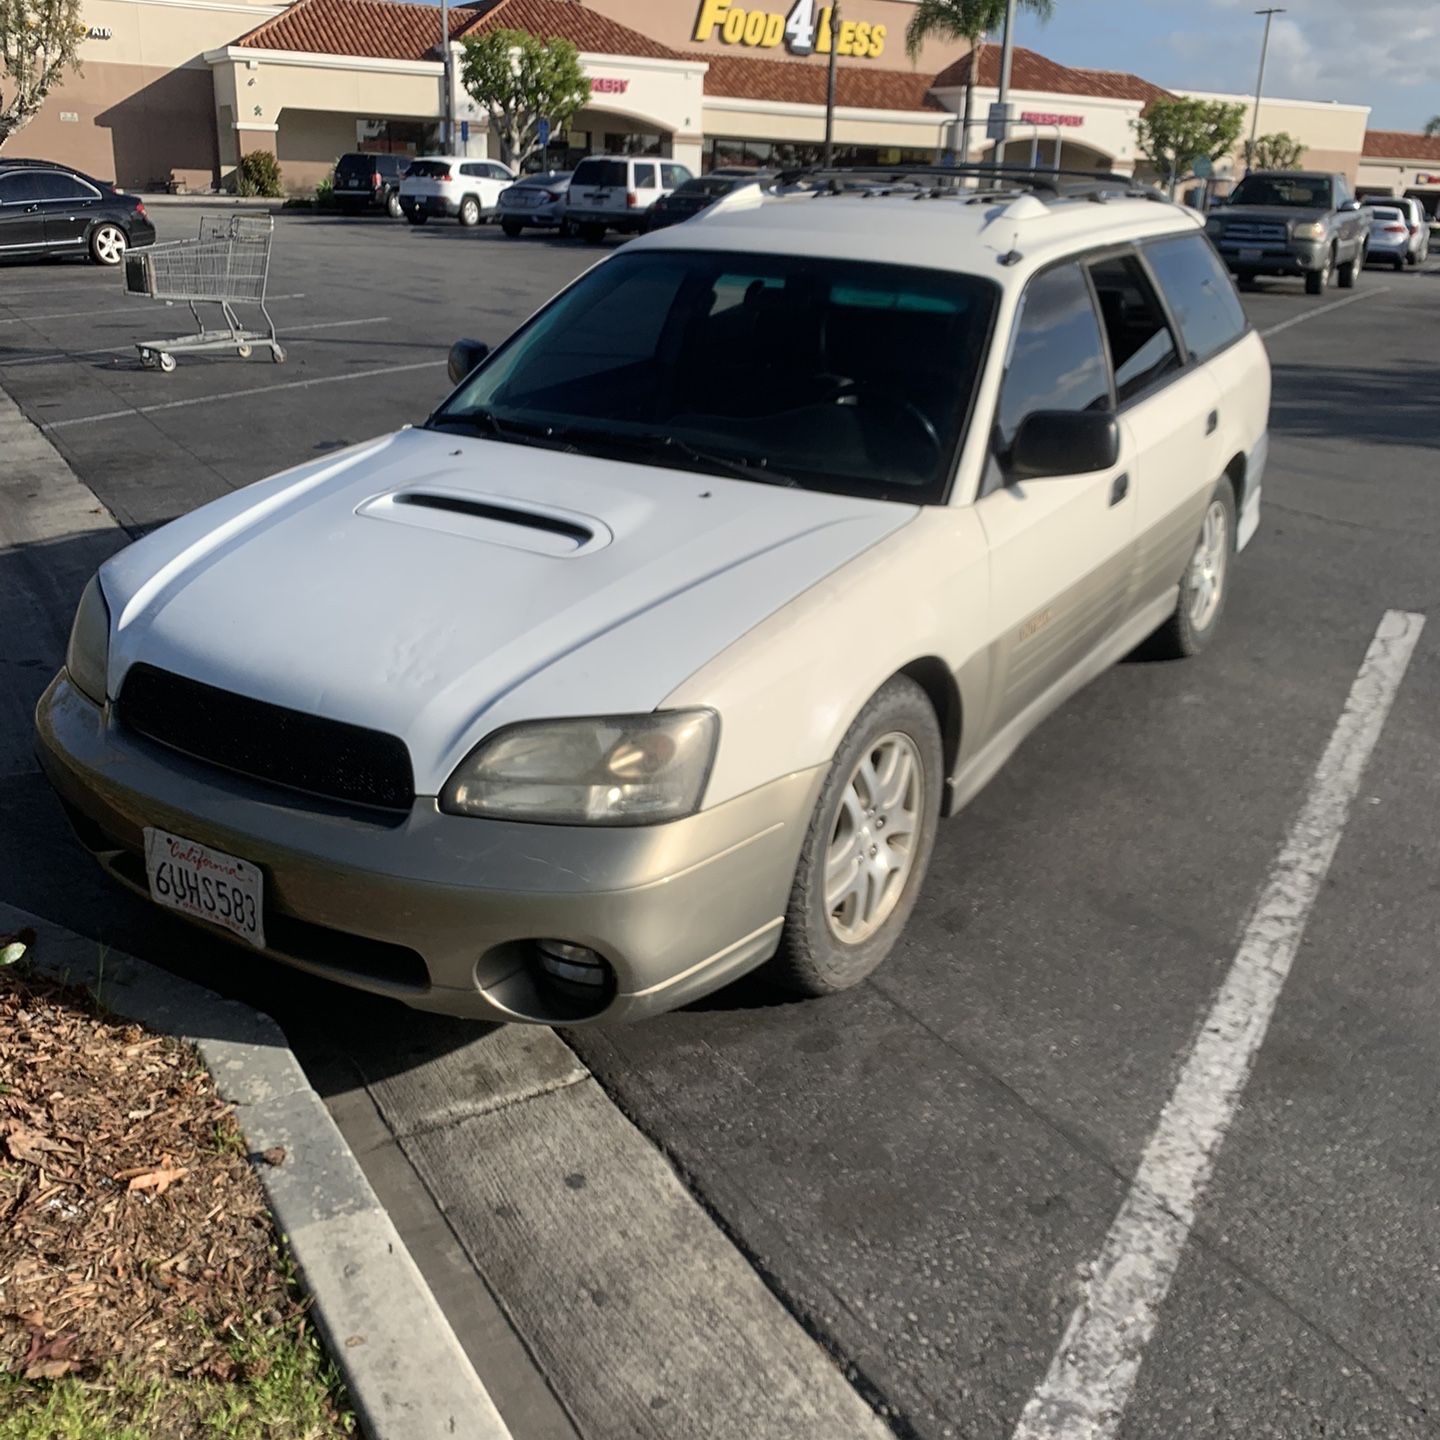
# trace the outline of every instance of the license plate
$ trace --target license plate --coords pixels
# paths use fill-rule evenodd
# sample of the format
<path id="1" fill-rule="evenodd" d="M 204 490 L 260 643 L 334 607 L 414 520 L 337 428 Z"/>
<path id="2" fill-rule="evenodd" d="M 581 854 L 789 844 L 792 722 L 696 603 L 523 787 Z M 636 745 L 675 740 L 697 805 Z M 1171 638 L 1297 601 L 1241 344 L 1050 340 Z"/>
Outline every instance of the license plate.
<path id="1" fill-rule="evenodd" d="M 1263 259 L 1264 252 L 1260 249 L 1248 248 L 1242 248 L 1239 252 L 1239 257 L 1242 262 L 1257 262 Z"/>
<path id="2" fill-rule="evenodd" d="M 365 188 L 363 179 L 356 178 L 348 181 L 347 183 L 349 188 L 356 189 Z"/>
<path id="3" fill-rule="evenodd" d="M 263 915 L 263 876 L 257 867 L 250 862 L 166 831 L 148 827 L 144 830 L 146 870 L 151 898 L 160 905 L 225 928 L 257 948 L 264 948 Z"/>

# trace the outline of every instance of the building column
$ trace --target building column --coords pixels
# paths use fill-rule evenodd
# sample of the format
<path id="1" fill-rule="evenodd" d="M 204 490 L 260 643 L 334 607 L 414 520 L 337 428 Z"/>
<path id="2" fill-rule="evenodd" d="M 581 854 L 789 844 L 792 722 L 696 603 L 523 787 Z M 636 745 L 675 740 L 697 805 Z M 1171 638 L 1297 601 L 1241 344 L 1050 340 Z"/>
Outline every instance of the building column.
<path id="1" fill-rule="evenodd" d="M 695 175 L 699 175 L 701 170 L 703 149 L 703 137 L 695 134 L 672 134 L 669 154 L 673 160 L 685 166 Z"/>
<path id="2" fill-rule="evenodd" d="M 233 124 L 238 154 L 242 156 L 253 151 L 265 151 L 273 155 L 277 153 L 278 122 L 266 125 L 242 122 Z"/>

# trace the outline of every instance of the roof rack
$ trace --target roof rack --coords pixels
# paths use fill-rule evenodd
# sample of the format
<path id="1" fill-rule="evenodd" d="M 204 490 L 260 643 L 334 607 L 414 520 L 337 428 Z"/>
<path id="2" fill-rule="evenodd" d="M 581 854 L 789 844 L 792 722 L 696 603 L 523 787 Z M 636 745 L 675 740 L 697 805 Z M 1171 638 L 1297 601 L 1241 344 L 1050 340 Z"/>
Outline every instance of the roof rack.
<path id="1" fill-rule="evenodd" d="M 977 187 L 980 194 L 1041 192 L 1053 198 L 1082 198 L 1099 200 L 1116 196 L 1141 197 L 1170 203 L 1160 191 L 1133 178 L 1110 172 L 1066 168 L 1052 169 L 1005 163 L 970 162 L 950 165 L 843 166 L 805 166 L 779 172 L 771 182 L 778 187 L 810 183 L 836 194 L 859 188 L 871 191 L 904 185 L 919 188 L 938 196 L 971 189 L 960 182 L 970 180 L 997 182 Z"/>

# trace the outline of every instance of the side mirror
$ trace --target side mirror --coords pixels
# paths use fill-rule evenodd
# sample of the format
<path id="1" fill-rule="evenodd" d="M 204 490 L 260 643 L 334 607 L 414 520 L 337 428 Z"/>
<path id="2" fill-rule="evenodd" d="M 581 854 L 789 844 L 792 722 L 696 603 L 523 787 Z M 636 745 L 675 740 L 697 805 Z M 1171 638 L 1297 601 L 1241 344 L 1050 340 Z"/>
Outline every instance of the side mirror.
<path id="1" fill-rule="evenodd" d="M 452 384 L 458 385 L 474 371 L 490 352 L 488 344 L 472 339 L 462 339 L 455 342 L 450 349 L 448 359 L 448 373 Z"/>
<path id="2" fill-rule="evenodd" d="M 1114 414 L 1108 411 L 1035 411 L 1024 418 L 1016 434 L 1006 469 L 1011 479 L 1022 480 L 1088 473 L 1109 469 L 1117 463 L 1119 456 L 1119 428 Z"/>
<path id="3" fill-rule="evenodd" d="M 1342 203 L 1339 209 L 1343 212 L 1352 212 L 1359 211 L 1362 207 L 1361 202 L 1353 198 Z"/>

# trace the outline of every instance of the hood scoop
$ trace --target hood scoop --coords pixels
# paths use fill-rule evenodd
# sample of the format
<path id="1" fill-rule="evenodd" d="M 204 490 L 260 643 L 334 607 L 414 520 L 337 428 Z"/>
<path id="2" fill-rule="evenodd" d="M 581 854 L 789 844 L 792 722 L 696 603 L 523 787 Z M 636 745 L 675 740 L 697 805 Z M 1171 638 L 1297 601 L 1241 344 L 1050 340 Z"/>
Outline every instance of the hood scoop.
<path id="1" fill-rule="evenodd" d="M 536 502 L 514 500 L 510 497 L 432 486 L 401 489 L 369 499 L 356 508 L 357 515 L 399 523 L 553 557 L 570 557 L 603 548 L 614 538 L 608 526 L 593 517 Z"/>

